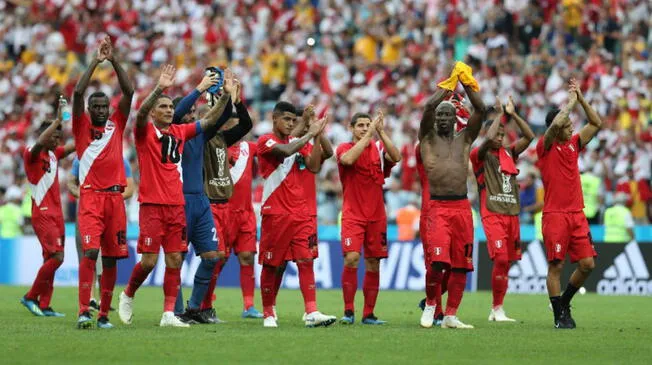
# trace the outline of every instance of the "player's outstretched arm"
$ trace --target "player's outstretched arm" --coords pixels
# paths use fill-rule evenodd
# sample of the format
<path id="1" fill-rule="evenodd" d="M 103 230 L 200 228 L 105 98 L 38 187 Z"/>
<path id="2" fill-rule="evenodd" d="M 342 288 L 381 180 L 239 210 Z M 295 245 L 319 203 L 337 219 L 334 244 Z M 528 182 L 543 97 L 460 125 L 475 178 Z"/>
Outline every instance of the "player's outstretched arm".
<path id="1" fill-rule="evenodd" d="M 479 92 L 474 91 L 470 86 L 463 85 L 466 93 L 470 100 L 474 110 L 469 119 L 465 131 L 465 135 L 467 143 L 471 144 L 477 137 L 480 131 L 484 119 L 486 114 L 486 107 L 481 98 Z"/>
<path id="2" fill-rule="evenodd" d="M 492 122 L 486 134 L 485 139 L 479 147 L 478 152 L 478 157 L 480 161 L 484 160 L 489 149 L 491 141 L 495 138 L 498 132 L 504 112 L 500 98 L 496 95 L 495 111 L 496 109 L 497 113 Z"/>
<path id="3" fill-rule="evenodd" d="M 80 119 L 79 118 L 83 115 L 85 107 L 84 94 L 90 82 L 90 80 L 97 66 L 106 59 L 105 51 L 102 49 L 107 47 L 104 39 L 100 44 L 94 57 L 88 67 L 75 86 L 73 93 L 73 104 L 72 109 L 73 119 L 73 132 L 77 127 L 75 121 Z"/>
<path id="4" fill-rule="evenodd" d="M 240 84 L 236 80 L 236 87 L 234 97 L 234 101 L 239 122 L 236 126 L 223 132 L 223 135 L 227 146 L 233 145 L 246 135 L 253 128 L 253 122 L 246 106 L 239 97 L 240 93 Z"/>
<path id="5" fill-rule="evenodd" d="M 334 151 L 332 145 L 329 140 L 326 136 L 324 132 L 322 132 L 319 137 L 319 144 L 321 145 L 322 151 L 322 160 L 326 160 L 330 158 L 334 155 Z"/>
<path id="6" fill-rule="evenodd" d="M 386 153 L 383 157 L 394 163 L 398 163 L 401 159 L 401 155 L 399 150 L 398 150 L 384 130 L 384 115 L 381 110 L 379 113 L 379 120 L 376 126 L 376 130 L 380 139 L 384 143 Z"/>
<path id="7" fill-rule="evenodd" d="M 80 191 L 78 176 L 76 176 L 72 174 L 70 174 L 67 179 L 66 183 L 68 190 L 75 198 L 79 198 L 79 189 Z"/>
<path id="8" fill-rule="evenodd" d="M 438 105 L 444 100 L 449 97 L 452 92 L 450 90 L 439 88 L 428 100 L 425 105 L 424 110 L 420 124 L 419 132 L 418 136 L 420 140 L 434 129 L 434 119 L 435 111 Z"/>
<path id="9" fill-rule="evenodd" d="M 75 144 L 74 142 L 70 142 L 64 146 L 64 152 L 63 157 L 66 157 L 72 153 L 75 152 L 76 148 Z"/>
<path id="10" fill-rule="evenodd" d="M 133 98 L 134 90 L 133 86 L 127 74 L 118 61 L 115 56 L 111 42 L 110 37 L 106 35 L 104 42 L 104 46 L 100 50 L 103 54 L 105 59 L 107 59 L 112 65 L 116 73 L 120 87 L 122 92 L 122 96 L 119 102 L 118 107 L 119 111 L 125 116 L 128 116 L 131 108 L 131 103 Z"/>
<path id="11" fill-rule="evenodd" d="M 305 107 L 303 111 L 302 116 L 297 122 L 294 127 L 291 133 L 291 136 L 296 137 L 301 137 L 303 134 L 306 126 L 311 124 L 315 118 L 315 114 L 314 107 L 311 103 Z"/>
<path id="12" fill-rule="evenodd" d="M 569 123 L 569 115 L 572 110 L 575 106 L 577 102 L 577 94 L 572 88 L 569 91 L 569 99 L 567 103 L 554 118 L 551 124 L 546 131 L 544 135 L 544 148 L 546 151 L 550 149 L 557 135 L 566 123 Z"/>
<path id="13" fill-rule="evenodd" d="M 66 104 L 66 100 L 61 97 L 59 101 L 54 120 L 39 136 L 35 143 L 30 150 L 30 158 L 32 159 L 36 158 L 43 149 L 48 143 L 52 137 L 53 134 L 61 127 L 61 123 L 63 118 L 63 109 Z M 74 151 L 74 143 L 72 149 Z"/>
<path id="14" fill-rule="evenodd" d="M 123 200 L 126 200 L 132 197 L 135 190 L 135 182 L 133 178 L 134 177 L 127 177 L 126 180 L 127 184 L 124 191 L 122 192 L 122 196 Z"/>
<path id="15" fill-rule="evenodd" d="M 274 144 L 271 150 L 271 153 L 278 158 L 285 158 L 290 156 L 297 152 L 302 148 L 313 138 L 318 135 L 321 125 L 318 123 L 313 123 L 309 128 L 308 132 L 300 138 L 296 139 L 291 142 L 287 144 Z"/>
<path id="16" fill-rule="evenodd" d="M 200 121 L 200 126 L 203 131 L 205 131 L 210 128 L 220 129 L 221 125 L 217 125 L 218 120 L 222 120 L 224 124 L 228 119 L 220 119 L 225 110 L 227 104 L 230 99 L 232 100 L 236 91 L 236 82 L 233 73 L 228 69 L 225 70 L 223 92 L 215 106 L 212 107 Z"/>
<path id="17" fill-rule="evenodd" d="M 535 137 L 534 133 L 525 120 L 524 120 L 516 113 L 512 97 L 509 95 L 509 100 L 507 106 L 505 107 L 505 111 L 508 115 L 514 119 L 520 130 L 522 134 L 521 138 L 516 142 L 514 149 L 516 154 L 519 155 L 526 150 L 532 141 Z"/>
<path id="18" fill-rule="evenodd" d="M 153 90 L 143 102 L 136 116 L 136 129 L 144 128 L 147 124 L 149 114 L 159 98 L 162 95 L 164 90 L 174 84 L 176 70 L 174 66 L 170 65 L 163 65 L 161 68 L 161 74 L 157 84 Z"/>
<path id="19" fill-rule="evenodd" d="M 205 75 L 195 89 L 194 89 L 188 94 L 183 98 L 181 99 L 175 108 L 173 119 L 173 123 L 179 123 L 183 117 L 191 111 L 192 107 L 199 98 L 203 92 L 218 82 L 218 75 Z"/>
<path id="20" fill-rule="evenodd" d="M 576 81 L 573 79 L 570 81 L 577 96 L 578 101 L 582 107 L 588 119 L 588 124 L 581 128 L 580 132 L 579 132 L 581 144 L 582 146 L 586 146 L 599 131 L 602 127 L 602 121 L 598 114 L 590 105 L 584 98 L 579 86 Z"/>
<path id="21" fill-rule="evenodd" d="M 380 121 L 380 114 L 375 117 L 371 123 L 367 132 L 362 138 L 355 143 L 353 147 L 343 154 L 341 156 L 339 159 L 339 163 L 346 166 L 350 166 L 354 164 L 371 141 L 373 134 L 376 130 L 376 126 Z"/>
<path id="22" fill-rule="evenodd" d="M 310 155 L 306 157 L 306 166 L 308 170 L 314 173 L 318 173 L 321 169 L 323 151 L 322 146 L 319 140 L 329 120 L 329 116 L 328 115 L 323 118 L 313 123 L 313 125 L 317 125 L 320 126 L 314 139 L 313 147 Z"/>

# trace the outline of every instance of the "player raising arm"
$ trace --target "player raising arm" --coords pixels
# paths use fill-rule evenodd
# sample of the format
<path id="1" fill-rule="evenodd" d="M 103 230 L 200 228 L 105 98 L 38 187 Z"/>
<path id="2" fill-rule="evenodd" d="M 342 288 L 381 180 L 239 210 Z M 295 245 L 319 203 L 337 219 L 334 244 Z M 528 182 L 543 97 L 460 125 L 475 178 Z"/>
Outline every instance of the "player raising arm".
<path id="1" fill-rule="evenodd" d="M 577 159 L 580 153 L 601 128 L 602 123 L 598 115 L 585 100 L 576 81 L 572 78 L 569 85 L 569 101 L 562 110 L 552 110 L 546 117 L 547 129 L 543 138 L 539 140 L 536 151 L 539 159 L 536 163 L 540 170 L 544 188 L 544 203 L 542 223 L 542 230 L 549 266 L 547 281 L 548 292 L 553 309 L 555 328 L 575 329 L 576 325 L 571 315 L 570 302 L 574 295 L 588 277 L 595 265 L 594 258 L 597 254 L 594 248 L 587 220 L 583 212 L 584 205 Z M 578 134 L 574 134 L 573 128 L 569 115 L 578 100 L 588 118 L 588 124 L 583 127 Z M 570 256 L 571 263 L 578 263 L 562 296 L 560 278 L 566 254 Z"/>
<path id="2" fill-rule="evenodd" d="M 161 75 L 156 86 L 143 103 L 137 114 L 134 133 L 141 177 L 139 192 L 140 209 L 139 214 L 140 233 L 138 243 L 138 252 L 143 254 L 140 262 L 134 267 L 127 288 L 120 294 L 119 313 L 120 319 L 127 324 L 131 324 L 133 313 L 133 298 L 137 290 L 155 266 L 160 248 L 164 250 L 166 267 L 163 287 L 164 293 L 164 310 L 159 326 L 189 327 L 175 316 L 173 311 L 180 283 L 180 269 L 182 262 L 182 253 L 187 252 L 186 228 L 181 170 L 181 158 L 184 142 L 210 127 L 215 125 L 223 110 L 223 105 L 213 107 L 201 120 L 194 123 L 178 125 L 172 124 L 174 111 L 172 101 L 163 91 L 174 84 L 175 68 L 169 64 L 161 67 Z M 152 123 L 147 121 L 151 115 Z"/>
<path id="3" fill-rule="evenodd" d="M 89 309 L 89 304 L 97 259 L 101 247 L 103 272 L 100 283 L 101 299 L 97 325 L 101 328 L 112 328 L 108 316 L 117 274 L 116 260 L 127 257 L 128 253 L 126 238 L 126 214 L 122 194 L 127 186 L 123 164 L 123 136 L 130 109 L 133 93 L 133 88 L 124 69 L 120 65 L 114 54 L 110 40 L 107 36 L 100 44 L 96 55 L 74 89 L 72 116 L 72 126 L 79 163 L 79 176 L 80 190 L 78 224 L 84 253 L 79 270 L 79 307 L 78 328 L 90 328 L 93 324 Z M 88 98 L 88 116 L 84 112 L 84 96 L 92 75 L 98 64 L 107 60 L 112 64 L 117 75 L 122 94 L 117 110 L 109 114 L 109 97 L 101 92 L 94 92 Z"/>
<path id="4" fill-rule="evenodd" d="M 455 133 L 456 109 L 452 103 L 444 100 L 450 94 L 449 90 L 440 89 L 426 103 L 419 131 L 421 154 L 428 180 L 430 192 L 427 223 L 428 227 L 426 248 L 424 253 L 426 264 L 432 267 L 426 280 L 427 296 L 426 305 L 420 321 L 422 327 L 432 327 L 436 303 L 440 301 L 444 274 L 443 270 L 451 270 L 448 286 L 448 299 L 441 328 L 474 328 L 461 322 L 456 315 L 465 288 L 467 272 L 473 270 L 472 252 L 473 248 L 473 225 L 471 207 L 467 197 L 467 177 L 470 148 L 478 134 L 485 114 L 485 107 L 478 93 L 469 82 L 462 83 L 474 109 L 466 128 L 459 133 Z M 457 84 L 456 77 L 453 83 Z"/>

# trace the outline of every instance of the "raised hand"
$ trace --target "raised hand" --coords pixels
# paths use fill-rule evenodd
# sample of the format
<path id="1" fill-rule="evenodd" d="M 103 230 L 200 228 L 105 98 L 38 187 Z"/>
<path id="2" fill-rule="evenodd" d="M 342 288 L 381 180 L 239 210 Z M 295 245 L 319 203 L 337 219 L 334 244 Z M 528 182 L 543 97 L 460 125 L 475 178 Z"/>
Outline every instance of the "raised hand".
<path id="1" fill-rule="evenodd" d="M 158 86 L 163 89 L 167 88 L 174 85 L 176 70 L 174 66 L 168 64 L 161 66 L 161 74 L 158 81 Z"/>
<path id="2" fill-rule="evenodd" d="M 496 98 L 494 106 L 495 112 L 502 114 L 503 112 L 503 108 L 502 103 L 499 97 L 497 95 Z"/>
<path id="3" fill-rule="evenodd" d="M 318 133 L 319 134 L 321 134 L 325 129 L 330 119 L 330 115 L 328 114 L 326 114 L 323 118 L 319 119 L 315 124 L 319 124 L 321 127 Z"/>
<path id="4" fill-rule="evenodd" d="M 379 134 L 384 131 L 384 113 L 380 110 L 372 122 L 372 125 L 374 125 L 375 129 Z"/>
<path id="5" fill-rule="evenodd" d="M 236 78 L 234 76 L 233 80 L 234 88 L 234 94 L 232 94 L 233 101 L 234 105 L 240 103 L 241 99 L 241 86 L 242 88 L 240 81 Z"/>
<path id="6" fill-rule="evenodd" d="M 110 54 L 110 43 L 107 44 L 107 38 L 105 38 L 100 41 L 95 57 L 97 61 L 101 63 L 107 59 L 107 55 Z"/>
<path id="7" fill-rule="evenodd" d="M 227 68 L 224 72 L 224 79 L 223 90 L 231 95 L 234 95 L 234 84 L 233 79 L 234 81 L 234 76 L 233 72 L 229 69 Z"/>
<path id="8" fill-rule="evenodd" d="M 571 92 L 571 90 L 575 93 L 578 100 L 583 100 L 583 95 L 581 91 L 581 89 L 576 79 L 572 77 L 569 83 L 569 92 Z"/>
<path id="9" fill-rule="evenodd" d="M 202 79 L 201 81 L 196 88 L 201 94 L 212 86 L 217 84 L 219 81 L 219 75 L 215 74 L 211 75 L 205 75 Z"/>
<path id="10" fill-rule="evenodd" d="M 508 115 L 512 115 L 515 114 L 515 108 L 513 100 L 511 95 L 510 94 L 508 101 L 508 102 L 505 108 L 506 112 Z"/>
<path id="11" fill-rule="evenodd" d="M 569 83 L 568 93 L 569 93 L 568 97 L 568 101 L 569 103 L 573 103 L 577 102 L 578 98 L 578 88 L 577 84 L 573 78 Z"/>
<path id="12" fill-rule="evenodd" d="M 303 120 L 305 121 L 309 124 L 314 120 L 315 116 L 315 112 L 314 107 L 312 104 L 308 104 L 304 109 L 302 116 Z"/>
<path id="13" fill-rule="evenodd" d="M 100 48 L 100 52 L 104 57 L 104 59 L 111 61 L 113 61 L 113 49 L 110 37 L 107 34 L 104 39 L 101 47 Z"/>
<path id="14" fill-rule="evenodd" d="M 312 135 L 312 137 L 317 136 L 322 132 L 325 125 L 324 117 L 318 121 L 313 123 L 309 123 L 308 133 Z"/>

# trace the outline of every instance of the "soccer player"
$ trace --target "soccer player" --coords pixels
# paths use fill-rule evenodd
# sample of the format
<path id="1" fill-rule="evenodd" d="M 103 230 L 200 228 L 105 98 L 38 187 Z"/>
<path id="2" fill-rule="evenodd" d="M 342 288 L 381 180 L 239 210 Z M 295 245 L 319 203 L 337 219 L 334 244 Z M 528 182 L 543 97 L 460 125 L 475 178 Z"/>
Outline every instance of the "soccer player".
<path id="1" fill-rule="evenodd" d="M 201 120 L 194 123 L 176 125 L 172 123 L 174 112 L 172 100 L 162 92 L 174 84 L 175 68 L 169 64 L 161 67 L 161 75 L 156 86 L 143 103 L 137 114 L 134 133 L 141 176 L 139 195 L 140 208 L 139 213 L 140 232 L 137 251 L 142 254 L 141 261 L 134 267 L 126 289 L 121 293 L 118 313 L 124 324 L 131 324 L 133 316 L 133 298 L 137 290 L 156 264 L 160 248 L 164 249 L 166 266 L 163 286 L 164 296 L 164 310 L 159 326 L 190 327 L 175 316 L 173 311 L 180 284 L 180 269 L 182 262 L 182 253 L 187 251 L 185 214 L 181 167 L 181 157 L 183 152 L 184 142 L 214 126 L 224 109 L 219 104 L 212 108 Z M 225 96 L 231 89 L 231 79 L 225 79 Z M 152 123 L 147 122 L 151 113 Z"/>
<path id="2" fill-rule="evenodd" d="M 233 193 L 233 181 L 230 169 L 230 164 L 227 149 L 246 135 L 254 127 L 246 106 L 240 98 L 240 84 L 236 79 L 233 100 L 237 114 L 237 119 L 233 118 L 207 143 L 203 151 L 205 160 L 204 169 L 206 176 L 204 188 L 210 201 L 210 207 L 218 236 L 218 251 L 222 260 L 213 272 L 207 292 L 202 303 L 202 311 L 208 311 L 215 318 L 215 311 L 212 306 L 213 293 L 217 280 L 225 262 L 229 258 L 234 242 L 234 232 L 239 228 L 235 220 L 241 217 L 232 216 L 229 205 L 229 201 Z M 254 319 L 263 317 L 253 307 L 253 285 L 250 289 L 250 304 L 243 313 L 244 318 L 248 312 Z M 255 252 L 255 241 L 253 247 L 247 248 Z M 249 274 L 253 276 L 253 271 Z"/>
<path id="3" fill-rule="evenodd" d="M 193 244 L 195 254 L 201 257 L 200 263 L 196 270 L 192 292 L 187 308 L 184 313 L 183 304 L 183 295 L 180 287 L 175 306 L 175 312 L 181 320 L 187 323 L 209 323 L 210 319 L 199 310 L 199 306 L 207 291 L 213 270 L 220 259 L 217 250 L 217 242 L 213 240 L 215 228 L 209 207 L 209 202 L 203 187 L 203 171 L 204 165 L 203 152 L 205 143 L 215 136 L 219 127 L 227 120 L 223 117 L 227 109 L 231 107 L 230 94 L 225 92 L 217 103 L 220 110 L 220 117 L 217 124 L 200 133 L 194 138 L 187 141 L 184 146 L 181 160 L 187 236 L 189 242 Z M 175 99 L 175 108 L 173 120 L 174 124 L 189 124 L 201 119 L 198 114 L 192 113 L 195 103 L 204 92 L 219 81 L 217 75 L 205 75 L 199 85 L 183 98 Z"/>
<path id="4" fill-rule="evenodd" d="M 516 179 L 518 172 L 516 165 L 519 156 L 529 145 L 534 138 L 534 133 L 523 119 L 516 113 L 511 95 L 504 111 L 500 99 L 496 97 L 495 116 L 486 134 L 486 138 L 482 144 L 471 151 L 470 158 L 477 181 L 480 194 L 480 206 L 482 221 L 487 240 L 487 248 L 489 252 L 489 256 L 493 262 L 492 279 L 493 304 L 488 321 L 514 322 L 514 319 L 507 317 L 503 308 L 503 302 L 508 286 L 508 273 L 511 263 L 521 259 L 519 212 L 520 212 L 519 185 Z M 503 145 L 503 138 L 505 133 L 503 123 L 504 114 L 514 119 L 523 136 L 507 149 Z"/>
<path id="5" fill-rule="evenodd" d="M 230 166 L 230 173 L 233 184 L 233 192 L 229 202 L 229 214 L 232 221 L 228 224 L 233 228 L 230 232 L 230 245 L 237 256 L 240 264 L 240 282 L 243 299 L 243 318 L 262 318 L 263 314 L 254 308 L 254 292 L 255 286 L 254 261 L 257 250 L 256 248 L 257 234 L 256 218 L 252 203 L 252 184 L 254 168 L 254 159 L 257 154 L 257 144 L 249 141 L 242 141 L 228 148 L 228 154 Z"/>
<path id="6" fill-rule="evenodd" d="M 67 181 L 67 187 L 69 191 L 75 198 L 79 199 L 80 186 L 79 183 L 79 160 L 76 156 L 73 160 L 70 176 Z M 92 289 L 91 296 L 89 303 L 89 310 L 98 311 L 100 307 L 99 302 L 93 295 L 96 289 L 96 278 L 99 283 L 101 280 L 102 268 L 101 261 L 101 251 L 96 262 L 96 276 L 94 276 L 91 285 Z M 125 176 L 127 185 L 122 193 L 123 200 L 127 200 L 132 197 L 135 189 L 135 184 L 132 175 L 131 165 L 127 159 L 124 159 Z M 79 224 L 76 225 L 75 240 L 79 262 L 80 264 L 84 255 L 82 246 L 82 242 L 79 230 Z M 109 311 L 113 311 L 112 306 Z M 100 298 L 99 294 L 96 298 Z"/>
<path id="7" fill-rule="evenodd" d="M 603 124 L 600 117 L 586 101 L 576 81 L 571 79 L 569 87 L 569 100 L 562 110 L 556 109 L 546 115 L 547 129 L 543 138 L 538 141 L 536 151 L 539 159 L 536 163 L 540 170 L 545 193 L 542 223 L 542 231 L 549 264 L 547 286 L 551 304 L 553 308 L 555 327 L 561 329 L 575 329 L 576 324 L 571 315 L 570 305 L 572 298 L 588 277 L 595 266 L 594 259 L 597 255 L 593 245 L 587 220 L 583 212 L 583 198 L 577 160 L 580 153 L 598 132 Z M 573 134 L 573 127 L 568 115 L 579 101 L 588 119 L 588 123 L 577 134 Z M 568 254 L 572 263 L 578 263 L 562 296 L 560 279 L 566 254 Z"/>
<path id="8" fill-rule="evenodd" d="M 443 270 L 451 270 L 448 286 L 448 299 L 441 328 L 473 328 L 473 326 L 462 323 L 456 316 L 466 283 L 467 272 L 473 270 L 472 252 L 473 248 L 473 223 L 470 203 L 467 198 L 467 180 L 470 146 L 478 135 L 485 112 L 485 107 L 478 93 L 471 82 L 466 81 L 462 83 L 474 109 L 466 128 L 455 133 L 456 109 L 452 102 L 445 101 L 452 91 L 441 87 L 426 103 L 419 130 L 419 136 L 421 155 L 428 178 L 430 194 L 427 222 L 428 228 L 425 255 L 428 263 L 432 266 L 425 286 L 433 290 L 426 290 L 427 302 L 420 321 L 421 326 L 428 328 L 432 326 L 436 303 L 440 300 L 444 275 Z M 454 77 L 453 90 L 459 80 Z"/>
<path id="9" fill-rule="evenodd" d="M 278 327 L 273 308 L 276 294 L 275 285 L 277 268 L 283 264 L 289 251 L 298 265 L 300 287 L 303 297 L 306 316 L 304 322 L 307 327 L 328 326 L 336 322 L 336 317 L 323 314 L 317 310 L 315 284 L 313 265 L 313 254 L 309 246 L 309 237 L 311 233 L 310 215 L 298 172 L 299 166 L 298 156 L 302 156 L 306 167 L 314 172 L 320 169 L 322 149 L 318 139 L 326 124 L 326 118 L 310 125 L 308 132 L 302 137 L 291 142 L 289 138 L 296 121 L 296 110 L 292 104 L 283 101 L 276 104 L 273 111 L 273 132 L 262 136 L 257 144 L 260 170 L 264 180 L 263 194 L 261 211 L 262 225 L 259 262 L 263 265 L 261 276 L 261 288 L 263 304 L 264 327 Z M 306 146 L 311 139 L 315 139 L 313 148 Z"/>
<path id="10" fill-rule="evenodd" d="M 108 36 L 101 43 L 96 55 L 74 89 L 72 116 L 72 126 L 80 168 L 79 174 L 80 190 L 78 221 L 84 255 L 81 261 L 79 271 L 79 315 L 77 323 L 78 328 L 90 328 L 93 324 L 89 309 L 89 304 L 97 259 L 101 247 L 103 272 L 100 284 L 101 297 L 97 323 L 99 328 L 109 329 L 113 327 L 109 321 L 108 316 L 117 274 L 116 261 L 129 255 L 126 238 L 126 212 L 122 194 L 126 185 L 125 171 L 123 167 L 123 135 L 130 110 L 133 93 L 133 88 L 126 73 L 114 55 Z M 109 115 L 109 98 L 103 92 L 95 92 L 88 97 L 88 117 L 84 112 L 84 95 L 96 66 L 107 59 L 114 66 L 122 93 L 117 110 Z"/>
<path id="11" fill-rule="evenodd" d="M 364 306 L 362 323 L 377 325 L 387 323 L 374 316 L 374 310 L 379 289 L 380 259 L 387 258 L 387 220 L 382 189 L 385 178 L 389 176 L 393 166 L 401 160 L 400 153 L 384 130 L 384 116 L 381 110 L 373 120 L 369 114 L 357 113 L 353 115 L 350 125 L 354 141 L 338 145 L 336 152 L 339 173 L 343 191 L 343 200 L 341 229 L 342 249 L 344 257 L 344 266 L 342 276 L 342 285 L 344 304 L 344 315 L 340 321 L 343 325 L 355 323 L 354 310 L 354 300 L 358 285 L 357 274 L 361 251 L 364 246 L 365 272 L 363 286 Z M 375 134 L 380 138 L 379 142 L 372 139 Z"/>
<path id="12" fill-rule="evenodd" d="M 60 197 L 60 191 L 58 177 L 58 161 L 76 150 L 74 144 L 60 146 L 62 134 L 62 114 L 66 99 L 60 98 L 58 109 L 54 121 L 44 121 L 38 129 L 39 137 L 34 145 L 26 149 L 23 156 L 26 175 L 32 191 L 32 224 L 36 235 L 42 247 L 42 254 L 44 262 L 39 271 L 30 290 L 20 301 L 33 315 L 42 316 L 63 317 L 64 314 L 54 311 L 50 305 L 52 295 L 55 272 L 62 264 L 64 257 L 65 229 Z"/>

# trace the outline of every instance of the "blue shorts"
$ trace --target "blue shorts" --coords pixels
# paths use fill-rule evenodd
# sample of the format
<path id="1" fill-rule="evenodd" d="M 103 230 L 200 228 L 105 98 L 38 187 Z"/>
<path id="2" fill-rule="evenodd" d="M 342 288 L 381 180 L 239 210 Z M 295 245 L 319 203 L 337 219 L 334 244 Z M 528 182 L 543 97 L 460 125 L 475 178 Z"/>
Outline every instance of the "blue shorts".
<path id="1" fill-rule="evenodd" d="M 211 251 L 217 251 L 217 246 L 218 242 L 216 229 L 214 223 L 209 201 L 205 194 L 184 194 L 185 200 L 185 207 L 187 234 L 187 241 L 192 244 L 196 255 Z"/>

